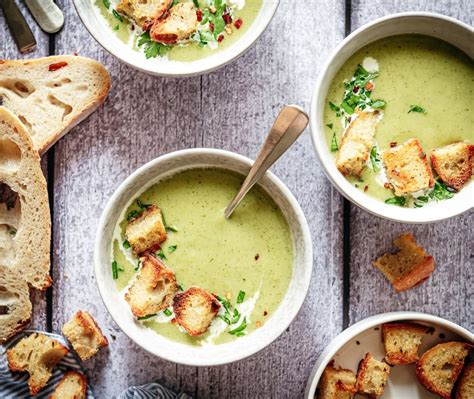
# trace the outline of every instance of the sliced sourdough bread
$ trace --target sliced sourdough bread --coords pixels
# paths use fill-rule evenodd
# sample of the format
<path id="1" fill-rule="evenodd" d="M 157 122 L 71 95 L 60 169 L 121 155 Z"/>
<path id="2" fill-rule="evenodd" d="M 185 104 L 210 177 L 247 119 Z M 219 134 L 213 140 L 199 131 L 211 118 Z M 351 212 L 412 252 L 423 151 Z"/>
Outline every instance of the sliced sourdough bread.
<path id="1" fill-rule="evenodd" d="M 393 323 L 386 323 L 382 325 L 383 340 L 386 352 L 385 361 L 391 365 L 399 365 L 413 363 L 419 359 L 418 351 L 421 344 L 423 336 L 428 333 L 429 327 L 419 324 L 407 322 L 395 322 Z"/>
<path id="2" fill-rule="evenodd" d="M 67 55 L 25 60 L 0 60 L 0 104 L 11 110 L 23 123 L 31 137 L 35 147 L 41 155 L 72 128 L 86 118 L 106 99 L 110 86 L 110 77 L 104 66 L 98 62 L 84 57 Z"/>
<path id="3" fill-rule="evenodd" d="M 41 169 L 40 159 L 23 124 L 6 107 L 0 107 L 0 240 L 5 243 L 0 250 L 0 264 L 20 273 L 29 285 L 38 289 L 45 289 L 52 284 L 49 276 L 51 223 L 46 182 Z"/>
<path id="4" fill-rule="evenodd" d="M 49 399 L 86 399 L 86 389 L 87 385 L 85 376 L 81 373 L 76 371 L 67 371 L 64 375 L 56 387 Z"/>
<path id="5" fill-rule="evenodd" d="M 21 330 L 29 323 L 32 313 L 32 304 L 30 299 L 28 286 L 25 280 L 16 272 L 4 266 L 0 266 L 0 344 L 2 344 Z"/>

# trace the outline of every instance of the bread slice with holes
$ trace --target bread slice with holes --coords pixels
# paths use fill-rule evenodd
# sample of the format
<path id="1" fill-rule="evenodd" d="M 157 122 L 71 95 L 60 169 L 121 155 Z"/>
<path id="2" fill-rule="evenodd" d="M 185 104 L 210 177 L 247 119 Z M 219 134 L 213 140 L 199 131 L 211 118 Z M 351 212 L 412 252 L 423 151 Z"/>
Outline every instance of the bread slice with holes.
<path id="1" fill-rule="evenodd" d="M 434 270 L 435 265 L 433 257 L 427 254 L 425 250 L 420 246 L 418 246 L 414 237 L 411 233 L 404 233 L 393 241 L 394 245 L 399 251 L 395 253 L 386 253 L 374 261 L 373 265 L 383 273 L 393 286 L 397 292 L 400 292 L 412 288 L 426 280 L 430 276 Z"/>
<path id="2" fill-rule="evenodd" d="M 374 144 L 374 138 L 377 126 L 384 114 L 381 111 L 376 110 L 374 111 L 366 111 L 358 113 L 345 130 L 342 139 L 336 161 L 336 167 L 343 175 L 359 177 L 366 165 L 371 150 Z"/>
<path id="3" fill-rule="evenodd" d="M 83 361 L 87 360 L 93 356 L 103 347 L 108 346 L 108 339 L 103 335 L 101 330 L 91 315 L 87 311 L 78 310 L 71 320 L 64 325 L 62 329 L 64 335 L 68 339 L 75 351 Z"/>
<path id="4" fill-rule="evenodd" d="M 155 21 L 150 30 L 150 38 L 155 41 L 165 44 L 174 44 L 188 39 L 196 30 L 199 23 L 197 17 L 196 8 L 193 3 L 192 1 L 179 3 L 171 7 L 167 14 Z"/>
<path id="5" fill-rule="evenodd" d="M 465 368 L 462 373 L 461 377 L 459 379 L 456 391 L 455 399 L 470 399 L 474 398 L 474 363 L 472 360 Z"/>
<path id="6" fill-rule="evenodd" d="M 391 365 L 398 365 L 414 363 L 419 359 L 418 351 L 424 335 L 428 333 L 429 327 L 420 324 L 407 322 L 396 322 L 392 323 L 387 323 L 382 325 L 383 340 L 386 352 L 385 361 Z"/>
<path id="7" fill-rule="evenodd" d="M 166 228 L 164 224 L 162 213 L 159 207 L 155 205 L 149 205 L 139 216 L 131 220 L 127 225 L 125 229 L 125 235 L 131 246 L 133 252 L 138 255 L 148 250 L 157 250 L 162 242 L 166 241 L 167 235 Z"/>
<path id="8" fill-rule="evenodd" d="M 188 334 L 192 336 L 198 336 L 206 332 L 217 313 L 220 308 L 220 305 L 215 296 L 209 293 L 203 289 L 198 287 L 192 287 L 187 290 L 175 296 L 173 302 L 173 308 L 175 315 L 176 322 L 187 331 Z"/>
<path id="9" fill-rule="evenodd" d="M 68 353 L 68 349 L 60 343 L 46 335 L 38 333 L 34 333 L 22 339 L 12 348 L 7 351 L 7 359 L 10 370 L 16 372 L 29 372 L 29 377 L 28 384 L 31 396 L 36 395 L 47 383 L 52 375 L 52 371 L 58 362 Z"/>
<path id="10" fill-rule="evenodd" d="M 463 367 L 465 359 L 473 348 L 473 345 L 463 342 L 452 341 L 439 344 L 434 346 L 423 354 L 417 363 L 416 370 L 416 374 L 420 382 L 430 391 L 446 399 L 450 398 L 457 379 Z"/>
<path id="11" fill-rule="evenodd" d="M 387 177 L 396 195 L 400 196 L 431 188 L 434 186 L 434 180 L 432 172 L 428 162 L 427 157 L 417 139 L 409 139 L 408 141 L 396 147 L 385 150 L 382 154 L 382 159 L 385 165 Z"/>
<path id="12" fill-rule="evenodd" d="M 50 263 L 50 247 L 51 227 L 50 214 L 46 182 L 42 172 L 39 157 L 24 126 L 13 113 L 4 107 L 0 107 L 0 240 L 2 244 L 0 248 L 0 264 L 20 274 L 30 286 L 39 289 L 45 289 L 50 286 L 52 282 L 49 275 Z"/>
<path id="13" fill-rule="evenodd" d="M 0 266 L 0 344 L 2 344 L 22 330 L 25 326 L 29 324 L 32 314 L 32 304 L 30 298 L 28 285 L 19 273 L 4 266 Z"/>
<path id="14" fill-rule="evenodd" d="M 364 358 L 359 364 L 357 375 L 356 390 L 360 393 L 368 395 L 373 397 L 382 396 L 391 370 L 389 365 L 385 362 L 376 360 L 370 353 L 367 353 Z"/>
<path id="15" fill-rule="evenodd" d="M 63 376 L 57 385 L 55 389 L 49 399 L 87 399 L 86 391 L 87 385 L 85 376 L 81 373 L 77 371 L 67 371 Z"/>
<path id="16" fill-rule="evenodd" d="M 351 370 L 334 367 L 332 361 L 325 369 L 318 384 L 316 399 L 353 399 L 356 392 L 355 386 L 356 382 L 356 374 Z"/>
<path id="17" fill-rule="evenodd" d="M 156 0 L 152 1 L 134 0 L 120 0 L 116 7 L 116 11 L 133 21 L 136 24 L 144 31 L 148 31 L 152 24 L 165 13 L 172 4 L 173 0 Z"/>
<path id="18" fill-rule="evenodd" d="M 110 86 L 110 77 L 104 66 L 98 62 L 84 57 L 68 55 L 61 55 L 35 59 L 17 60 L 0 60 L 0 104 L 7 108 L 17 116 L 25 126 L 32 139 L 35 148 L 42 154 L 71 129 L 87 117 L 106 99 Z"/>
<path id="19" fill-rule="evenodd" d="M 141 267 L 135 279 L 125 295 L 125 299 L 128 303 L 134 316 L 138 318 L 153 315 L 169 307 L 178 288 L 177 287 L 175 273 L 167 267 L 153 255 L 148 255 L 141 258 Z"/>
<path id="20" fill-rule="evenodd" d="M 459 191 L 471 178 L 473 170 L 474 146 L 467 142 L 458 142 L 433 150 L 431 153 L 431 161 L 434 169 L 443 182 L 447 185 Z"/>

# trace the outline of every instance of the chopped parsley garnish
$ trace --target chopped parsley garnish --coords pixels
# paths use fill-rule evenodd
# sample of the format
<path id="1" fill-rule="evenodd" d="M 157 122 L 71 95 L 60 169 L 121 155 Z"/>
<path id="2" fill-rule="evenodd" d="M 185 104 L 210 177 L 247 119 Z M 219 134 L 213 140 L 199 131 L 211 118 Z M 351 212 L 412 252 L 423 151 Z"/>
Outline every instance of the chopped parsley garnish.
<path id="1" fill-rule="evenodd" d="M 112 263 L 112 275 L 113 279 L 118 279 L 118 265 L 116 261 L 114 260 Z"/>
<path id="2" fill-rule="evenodd" d="M 136 201 L 137 207 L 138 205 L 139 210 L 136 209 L 129 212 L 127 216 L 127 221 L 130 221 L 138 217 L 142 214 L 144 210 L 148 209 L 152 204 L 148 204 L 144 203 L 139 199 L 137 199 Z"/>
<path id="3" fill-rule="evenodd" d="M 119 24 L 116 24 L 113 29 L 114 30 L 116 31 L 119 30 Z"/>
<path id="4" fill-rule="evenodd" d="M 376 173 L 379 169 L 380 160 L 378 152 L 376 146 L 373 146 L 370 153 L 370 160 L 372 168 Z"/>
<path id="5" fill-rule="evenodd" d="M 410 108 L 408 112 L 409 113 L 413 112 L 426 114 L 427 112 L 424 108 L 418 105 L 410 105 Z"/>
<path id="6" fill-rule="evenodd" d="M 124 249 L 128 249 L 132 246 L 131 245 L 127 239 L 123 241 L 123 245 L 122 243 Z"/>
<path id="7" fill-rule="evenodd" d="M 123 19 L 121 15 L 114 9 L 112 9 L 112 13 L 115 18 L 121 22 L 123 22 Z"/>
<path id="8" fill-rule="evenodd" d="M 143 202 L 139 199 L 137 199 L 136 202 L 139 208 L 142 208 L 140 209 L 144 210 L 150 207 L 153 204 L 147 204 Z"/>
<path id="9" fill-rule="evenodd" d="M 241 290 L 238 295 L 237 300 L 237 304 L 241 304 L 244 300 L 245 296 L 245 292 Z"/>
<path id="10" fill-rule="evenodd" d="M 180 291 L 184 291 L 184 289 L 182 285 L 180 284 L 178 284 L 178 290 Z"/>
<path id="11" fill-rule="evenodd" d="M 193 2 L 196 8 L 200 8 L 200 6 L 198 0 L 193 0 Z"/>
<path id="12" fill-rule="evenodd" d="M 383 100 L 379 99 L 371 103 L 371 107 L 377 109 L 382 109 L 386 106 L 386 102 Z"/>
<path id="13" fill-rule="evenodd" d="M 167 260 L 167 258 L 162 249 L 158 249 L 160 250 L 156 252 L 156 255 L 162 260 Z"/>
<path id="14" fill-rule="evenodd" d="M 326 124 L 327 127 L 331 129 L 333 129 L 333 123 L 328 123 L 330 124 Z"/>
<path id="15" fill-rule="evenodd" d="M 162 312 L 168 317 L 172 316 L 172 311 L 168 308 L 167 308 Z"/>
<path id="16" fill-rule="evenodd" d="M 103 0 L 103 3 L 106 9 L 109 9 L 110 5 L 110 1 L 108 0 Z"/>
<path id="17" fill-rule="evenodd" d="M 333 134 L 330 148 L 331 152 L 335 152 L 339 150 L 338 144 L 337 141 L 336 132 L 333 133 Z"/>
<path id="18" fill-rule="evenodd" d="M 134 269 L 135 272 L 139 270 L 140 267 L 142 262 L 140 261 L 142 260 L 138 260 L 138 261 L 137 265 Z"/>
<path id="19" fill-rule="evenodd" d="M 15 237 L 17 233 L 17 230 L 15 228 L 11 228 L 9 231 L 10 236 Z"/>
<path id="20" fill-rule="evenodd" d="M 176 251 L 177 247 L 177 245 L 171 245 L 173 246 L 169 246 L 168 249 L 169 253 L 172 253 Z"/>
<path id="21" fill-rule="evenodd" d="M 402 207 L 405 206 L 406 202 L 406 198 L 402 196 L 395 196 L 385 200 L 385 202 L 386 204 L 397 205 Z"/>
<path id="22" fill-rule="evenodd" d="M 244 335 L 245 335 L 244 329 L 245 330 L 247 326 L 246 318 L 245 316 L 241 324 L 241 325 L 234 329 L 229 331 L 228 333 L 232 335 L 234 335 L 240 337 Z"/>
<path id="23" fill-rule="evenodd" d="M 127 221 L 131 221 L 133 219 L 137 218 L 143 212 L 141 212 L 137 210 L 131 210 L 127 215 Z"/>
<path id="24" fill-rule="evenodd" d="M 167 223 L 164 215 L 162 211 L 162 217 L 163 223 L 165 227 L 165 230 L 168 231 L 174 232 L 178 232 L 177 228 L 173 226 L 169 226 Z"/>
<path id="25" fill-rule="evenodd" d="M 146 59 L 152 58 L 156 58 L 158 56 L 163 56 L 167 54 L 171 47 L 151 40 L 149 32 L 144 32 L 139 38 L 137 45 L 139 47 L 143 46 Z"/>
<path id="26" fill-rule="evenodd" d="M 156 314 L 149 314 L 151 315 L 147 315 L 142 317 L 138 317 L 137 320 L 145 320 L 150 318 L 156 316 Z"/>
<path id="27" fill-rule="evenodd" d="M 429 200 L 429 197 L 427 196 L 418 196 L 420 197 L 416 197 L 414 203 L 414 207 L 417 208 L 423 207 Z"/>
<path id="28" fill-rule="evenodd" d="M 445 183 L 440 180 L 435 180 L 434 186 L 433 190 L 429 193 L 429 197 L 437 201 L 449 199 L 453 197 L 455 192 L 457 192 L 455 190 L 445 185 Z"/>

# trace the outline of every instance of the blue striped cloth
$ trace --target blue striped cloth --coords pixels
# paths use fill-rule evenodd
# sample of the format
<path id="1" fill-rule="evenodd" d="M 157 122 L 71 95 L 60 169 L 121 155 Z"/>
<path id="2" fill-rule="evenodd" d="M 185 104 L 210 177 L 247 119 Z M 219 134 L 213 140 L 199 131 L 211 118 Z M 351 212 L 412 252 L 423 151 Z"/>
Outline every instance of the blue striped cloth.
<path id="1" fill-rule="evenodd" d="M 29 376 L 26 372 L 17 372 L 13 373 L 9 370 L 6 355 L 6 351 L 15 345 L 19 340 L 32 333 L 37 331 L 26 330 L 18 334 L 4 345 L 0 345 L 0 399 L 24 399 L 31 398 L 27 383 Z M 59 381 L 66 371 L 74 370 L 84 373 L 80 365 L 79 360 L 71 350 L 57 365 L 54 369 L 52 376 L 45 387 L 33 398 L 38 399 L 49 398 Z M 68 348 L 69 346 L 65 339 L 60 335 L 43 332 L 40 332 L 58 341 Z M 94 399 L 91 388 L 88 383 L 87 388 L 87 399 Z"/>

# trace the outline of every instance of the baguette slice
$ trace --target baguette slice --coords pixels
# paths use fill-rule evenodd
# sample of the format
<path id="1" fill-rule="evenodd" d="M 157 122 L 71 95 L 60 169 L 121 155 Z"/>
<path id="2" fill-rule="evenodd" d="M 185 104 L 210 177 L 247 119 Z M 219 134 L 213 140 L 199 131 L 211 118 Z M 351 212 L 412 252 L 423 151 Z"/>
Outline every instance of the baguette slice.
<path id="1" fill-rule="evenodd" d="M 335 368 L 331 362 L 325 369 L 318 384 L 317 393 L 317 399 L 353 399 L 356 392 L 355 386 L 356 382 L 356 376 L 354 372 L 347 369 Z"/>
<path id="2" fill-rule="evenodd" d="M 86 399 L 86 380 L 85 376 L 81 373 L 76 371 L 67 371 L 64 375 L 56 387 L 49 399 Z"/>
<path id="3" fill-rule="evenodd" d="M 474 362 L 470 362 L 465 368 L 459 380 L 458 387 L 457 387 L 455 399 L 470 399 L 474 398 Z"/>
<path id="4" fill-rule="evenodd" d="M 68 353 L 68 349 L 55 340 L 43 334 L 38 333 L 34 333 L 19 341 L 13 348 L 7 351 L 7 359 L 10 370 L 21 372 L 25 371 L 29 373 L 28 387 L 32 396 L 36 395 L 47 383 L 52 375 L 52 371 L 58 362 Z"/>
<path id="5" fill-rule="evenodd" d="M 366 394 L 373 397 L 382 396 L 391 370 L 389 365 L 385 362 L 376 360 L 370 353 L 367 353 L 364 358 L 359 364 L 357 375 L 356 389 L 359 393 Z"/>
<path id="6" fill-rule="evenodd" d="M 50 249 L 51 223 L 46 182 L 41 169 L 40 159 L 22 123 L 6 107 L 0 107 L 0 241 L 5 242 L 0 247 L 0 264 L 6 266 L 22 275 L 29 285 L 38 289 L 45 289 L 51 285 L 51 279 L 49 275 L 50 263 Z"/>
<path id="7" fill-rule="evenodd" d="M 386 353 L 385 360 L 392 365 L 397 365 L 413 363 L 419 359 L 418 351 L 422 341 L 423 336 L 428 332 L 429 327 L 414 323 L 404 322 L 397 322 L 395 323 L 387 323 L 382 325 L 383 340 Z"/>
<path id="8" fill-rule="evenodd" d="M 464 342 L 457 342 L 453 341 L 439 344 L 434 346 L 423 354 L 417 363 L 416 370 L 416 374 L 420 382 L 430 391 L 446 399 L 449 399 L 455 383 L 463 367 L 465 359 L 474 346 Z"/>
<path id="9" fill-rule="evenodd" d="M 84 57 L 68 55 L 63 55 L 27 60 L 0 60 L 0 104 L 11 110 L 23 123 L 31 137 L 35 147 L 41 155 L 71 129 L 87 117 L 106 99 L 110 86 L 110 77 L 104 66 L 98 62 Z"/>
<path id="10" fill-rule="evenodd" d="M 22 277 L 16 272 L 4 266 L 0 266 L 0 345 L 23 329 L 30 321 L 32 313 L 32 304 L 30 300 L 28 285 Z"/>

